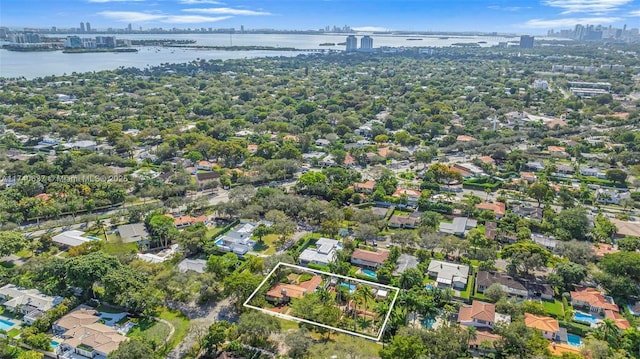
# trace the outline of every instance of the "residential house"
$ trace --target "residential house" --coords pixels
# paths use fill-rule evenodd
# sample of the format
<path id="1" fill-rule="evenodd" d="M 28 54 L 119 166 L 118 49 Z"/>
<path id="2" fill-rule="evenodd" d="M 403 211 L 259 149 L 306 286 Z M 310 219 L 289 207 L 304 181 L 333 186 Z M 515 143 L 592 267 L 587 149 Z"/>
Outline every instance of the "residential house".
<path id="1" fill-rule="evenodd" d="M 164 215 L 174 220 L 174 226 L 178 229 L 183 229 L 197 223 L 201 223 L 206 224 L 209 222 L 209 218 L 207 216 L 203 215 L 197 217 L 193 217 L 189 215 L 182 215 L 174 216 L 171 214 L 166 214 Z"/>
<path id="2" fill-rule="evenodd" d="M 620 252 L 620 250 L 612 245 L 611 244 L 601 243 L 596 243 L 592 245 L 594 255 L 595 255 L 596 259 L 602 259 L 605 255 L 610 254 L 612 254 Z"/>
<path id="3" fill-rule="evenodd" d="M 403 188 L 398 188 L 393 194 L 392 196 L 396 198 L 401 198 L 406 195 L 407 201 L 407 205 L 412 206 L 418 205 L 417 204 L 418 200 L 420 197 L 422 193 L 420 190 L 416 190 Z"/>
<path id="4" fill-rule="evenodd" d="M 547 150 L 552 157 L 565 157 L 568 155 L 567 154 L 564 147 L 556 146 L 549 146 L 548 145 Z"/>
<path id="5" fill-rule="evenodd" d="M 487 202 L 483 202 L 481 203 L 480 203 L 475 206 L 477 209 L 484 210 L 492 211 L 495 215 L 496 219 L 500 219 L 505 215 L 506 211 L 506 207 L 505 203 L 501 202 L 497 202 L 491 203 Z"/>
<path id="6" fill-rule="evenodd" d="M 382 266 L 389 256 L 389 251 L 381 249 L 379 249 L 376 251 L 372 251 L 360 249 L 355 249 L 351 257 L 351 263 L 359 267 L 372 268 L 376 269 Z"/>
<path id="7" fill-rule="evenodd" d="M 534 173 L 530 172 L 520 172 L 520 177 L 521 179 L 530 183 L 532 183 L 536 181 L 537 177 Z"/>
<path id="8" fill-rule="evenodd" d="M 313 293 L 322 282 L 322 276 L 315 275 L 310 280 L 297 284 L 276 283 L 266 294 L 266 300 L 278 304 L 288 303 L 291 298 L 299 299 L 304 297 L 307 294 Z"/>
<path id="9" fill-rule="evenodd" d="M 427 272 L 429 277 L 436 280 L 438 287 L 450 288 L 449 287 L 460 290 L 464 290 L 467 284 L 469 273 L 469 267 L 466 265 L 447 262 L 436 260 L 432 260 L 429 264 Z"/>
<path id="10" fill-rule="evenodd" d="M 80 305 L 56 321 L 52 325 L 52 331 L 54 335 L 60 335 L 69 330 L 76 327 L 94 324 L 100 320 L 98 313 L 95 309 L 86 305 Z"/>
<path id="11" fill-rule="evenodd" d="M 495 160 L 492 157 L 488 156 L 482 156 L 478 157 L 478 160 L 484 164 L 489 165 L 494 165 L 496 164 Z"/>
<path id="12" fill-rule="evenodd" d="M 329 140 L 325 139 L 318 139 L 315 141 L 315 145 L 319 147 L 325 147 L 330 145 L 332 143 Z"/>
<path id="13" fill-rule="evenodd" d="M 370 181 L 362 182 L 357 182 L 353 184 L 353 188 L 355 192 L 360 193 L 370 194 L 373 193 L 376 183 L 375 181 L 368 180 Z"/>
<path id="14" fill-rule="evenodd" d="M 530 161 L 532 162 L 527 162 L 525 165 L 525 167 L 535 172 L 543 170 L 545 167 L 541 162 L 535 161 Z"/>
<path id="15" fill-rule="evenodd" d="M 531 236 L 532 241 L 536 242 L 535 243 L 540 245 L 551 251 L 553 251 L 557 248 L 558 242 L 555 238 L 554 236 L 550 236 L 537 233 L 533 233 Z"/>
<path id="16" fill-rule="evenodd" d="M 584 176 L 596 177 L 601 179 L 605 179 L 606 178 L 606 174 L 599 169 L 599 168 L 591 166 L 581 166 L 579 169 L 579 173 Z"/>
<path id="17" fill-rule="evenodd" d="M 472 176 L 476 176 L 476 177 L 485 175 L 484 171 L 479 167 L 473 164 L 473 163 L 464 162 L 462 163 L 455 163 L 452 168 L 456 168 L 466 172 L 471 173 Z"/>
<path id="18" fill-rule="evenodd" d="M 631 236 L 640 237 L 640 222 L 636 221 L 635 222 L 629 221 L 625 221 L 619 220 L 615 218 L 610 218 L 611 222 L 616 226 L 617 230 L 615 237 L 619 238 L 623 238 L 627 236 Z"/>
<path id="19" fill-rule="evenodd" d="M 576 290 L 570 292 L 572 306 L 577 307 L 581 307 L 589 310 L 589 312 L 601 315 L 603 315 L 607 309 L 615 312 L 619 312 L 619 309 L 611 297 L 604 296 L 601 292 L 594 288 L 585 288 L 576 286 Z"/>
<path id="20" fill-rule="evenodd" d="M 254 229 L 261 223 L 247 222 L 241 222 L 239 225 L 215 242 L 219 250 L 226 252 L 232 252 L 238 255 L 243 255 L 253 249 L 257 242 L 251 239 Z"/>
<path id="21" fill-rule="evenodd" d="M 347 152 L 345 155 L 345 157 L 343 163 L 344 166 L 347 167 L 351 168 L 357 166 L 357 162 L 355 158 L 349 153 Z"/>
<path id="22" fill-rule="evenodd" d="M 557 339 L 560 331 L 559 322 L 555 319 L 550 317 L 544 316 L 540 316 L 528 313 L 525 313 L 524 316 L 525 325 L 530 328 L 532 328 L 540 330 L 545 338 L 553 341 Z"/>
<path id="23" fill-rule="evenodd" d="M 220 176 L 219 172 L 213 171 L 211 172 L 204 172 L 196 173 L 196 183 L 197 187 L 201 190 L 206 188 L 209 184 L 219 180 Z"/>
<path id="24" fill-rule="evenodd" d="M 573 175 L 575 172 L 575 170 L 573 166 L 565 164 L 558 164 L 557 167 L 557 174 L 566 175 Z"/>
<path id="25" fill-rule="evenodd" d="M 512 212 L 522 218 L 530 219 L 536 221 L 541 222 L 543 218 L 543 212 L 542 208 L 529 206 L 530 205 L 516 205 L 512 207 Z"/>
<path id="26" fill-rule="evenodd" d="M 144 223 L 135 223 L 131 224 L 121 225 L 116 228 L 124 244 L 125 243 L 137 243 L 148 242 L 149 234 L 146 228 Z"/>
<path id="27" fill-rule="evenodd" d="M 418 225 L 420 221 L 420 218 L 406 216 L 392 215 L 388 222 L 389 227 L 394 228 L 400 228 L 415 229 Z"/>
<path id="28" fill-rule="evenodd" d="M 257 152 L 259 148 L 259 146 L 255 144 L 250 144 L 248 145 L 247 146 L 247 151 L 251 154 L 253 154 Z"/>
<path id="29" fill-rule="evenodd" d="M 181 272 L 193 271 L 199 273 L 204 273 L 206 268 L 206 260 L 202 259 L 186 259 L 185 257 L 185 259 L 181 261 L 178 265 L 178 270 Z"/>
<path id="30" fill-rule="evenodd" d="M 598 202 L 605 204 L 614 204 L 618 205 L 623 199 L 627 199 L 631 198 L 630 192 L 626 191 L 622 192 L 622 191 L 611 190 L 609 189 L 599 188 L 596 192 L 596 198 Z"/>
<path id="31" fill-rule="evenodd" d="M 497 223 L 495 222 L 486 222 L 485 225 L 485 233 L 484 233 L 486 238 L 492 240 L 496 239 L 497 233 Z"/>
<path id="32" fill-rule="evenodd" d="M 464 179 L 468 179 L 473 177 L 473 174 L 470 172 L 466 170 L 460 168 L 458 167 L 453 166 L 449 167 L 450 172 L 451 171 L 460 174 L 460 176 Z"/>
<path id="33" fill-rule="evenodd" d="M 210 171 L 212 170 L 215 165 L 215 163 L 206 160 L 202 160 L 197 162 L 196 161 L 195 167 L 197 170 Z"/>
<path id="34" fill-rule="evenodd" d="M 397 259 L 396 267 L 393 272 L 393 275 L 399 276 L 403 273 L 408 269 L 413 268 L 417 268 L 418 263 L 419 263 L 418 259 L 414 256 L 409 254 L 404 253 Z"/>
<path id="35" fill-rule="evenodd" d="M 439 232 L 457 235 L 457 236 L 464 237 L 469 230 L 475 228 L 477 225 L 477 220 L 464 217 L 455 217 L 451 223 L 447 222 L 441 222 L 439 226 Z"/>
<path id="36" fill-rule="evenodd" d="M 472 142 L 476 141 L 476 138 L 470 136 L 464 135 L 460 135 L 458 136 L 457 137 L 457 141 L 460 142 Z"/>
<path id="37" fill-rule="evenodd" d="M 505 273 L 485 271 L 478 271 L 476 278 L 476 291 L 479 293 L 484 293 L 487 288 L 494 284 L 497 284 L 501 286 L 509 296 L 524 299 L 528 298 L 528 291 L 524 285 Z"/>
<path id="38" fill-rule="evenodd" d="M 91 238 L 84 237 L 84 232 L 76 230 L 69 230 L 71 231 L 66 231 L 52 237 L 52 241 L 58 245 L 62 247 L 75 247 L 92 240 Z"/>
<path id="39" fill-rule="evenodd" d="M 468 341 L 469 349 L 474 351 L 489 352 L 493 352 L 496 351 L 489 348 L 483 347 L 482 343 L 492 344 L 500 341 L 502 338 L 500 335 L 494 334 L 488 329 L 481 328 L 477 329 L 475 337 L 473 337 Z"/>
<path id="40" fill-rule="evenodd" d="M 608 319 L 612 320 L 620 330 L 624 330 L 628 329 L 632 326 L 631 325 L 627 319 L 625 318 L 619 313 L 612 310 L 605 310 L 605 318 Z"/>
<path id="41" fill-rule="evenodd" d="M 63 298 L 59 296 L 54 297 L 45 295 L 36 289 L 27 289 L 18 287 L 12 284 L 8 284 L 0 288 L 0 304 L 13 313 L 25 315 L 22 320 L 27 324 L 30 325 L 37 319 L 43 316 L 47 312 L 62 302 Z"/>
<path id="42" fill-rule="evenodd" d="M 130 340 L 122 335 L 114 328 L 101 323 L 92 323 L 94 324 L 80 325 L 71 328 L 60 335 L 64 339 L 59 345 L 60 349 L 65 350 L 70 350 L 81 356 L 89 358 L 107 358 L 109 354 L 117 349 L 122 342 Z"/>
<path id="43" fill-rule="evenodd" d="M 304 266 L 311 264 L 323 265 L 326 266 L 335 260 L 337 251 L 343 248 L 339 241 L 322 237 L 317 240 L 315 244 L 315 248 L 308 247 L 300 254 L 299 259 L 300 264 Z"/>
<path id="44" fill-rule="evenodd" d="M 511 319 L 510 316 L 504 314 L 496 313 L 494 304 L 484 302 L 476 300 L 474 300 L 471 305 L 464 305 L 460 307 L 457 321 L 462 325 L 467 326 L 471 326 L 479 328 L 487 328 L 491 329 L 497 323 L 510 323 Z"/>

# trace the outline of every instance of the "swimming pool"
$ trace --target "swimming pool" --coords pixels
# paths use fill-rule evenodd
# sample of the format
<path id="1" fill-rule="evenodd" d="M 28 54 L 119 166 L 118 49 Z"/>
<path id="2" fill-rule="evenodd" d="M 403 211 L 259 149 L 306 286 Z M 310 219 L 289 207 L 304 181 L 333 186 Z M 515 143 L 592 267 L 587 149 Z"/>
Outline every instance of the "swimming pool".
<path id="1" fill-rule="evenodd" d="M 597 320 L 597 319 L 594 315 L 581 312 L 575 312 L 574 315 L 573 319 L 576 321 L 580 322 L 584 322 L 592 324 L 596 324 Z"/>
<path id="2" fill-rule="evenodd" d="M 425 288 L 428 290 L 434 289 L 432 288 L 434 287 L 430 284 L 426 284 Z"/>
<path id="3" fill-rule="evenodd" d="M 582 346 L 582 342 L 581 337 L 578 336 L 573 334 L 567 334 L 567 343 L 572 346 L 576 347 L 580 347 Z"/>
<path id="4" fill-rule="evenodd" d="M 422 326 L 427 329 L 432 329 L 434 322 L 435 324 L 435 319 L 433 318 L 423 318 L 421 321 Z"/>
<path id="5" fill-rule="evenodd" d="M 56 353 L 59 346 L 59 342 L 58 342 L 54 340 L 53 339 L 50 343 L 51 349 L 52 347 L 52 352 Z"/>
<path id="6" fill-rule="evenodd" d="M 92 236 L 87 236 L 86 238 L 92 241 L 98 241 L 102 239 Z"/>
<path id="7" fill-rule="evenodd" d="M 341 283 L 340 286 L 350 289 L 348 290 L 351 292 L 355 291 L 356 287 L 356 285 L 355 284 Z"/>
<path id="8" fill-rule="evenodd" d="M 372 270 L 366 269 L 362 269 L 362 273 L 372 278 L 376 279 L 377 277 L 376 272 Z"/>
<path id="9" fill-rule="evenodd" d="M 221 238 L 215 241 L 216 246 L 217 245 L 221 245 L 220 244 L 223 240 L 223 238 Z"/>
<path id="10" fill-rule="evenodd" d="M 0 329 L 6 331 L 7 331 L 12 328 L 15 324 L 14 322 L 1 318 L 0 319 Z"/>

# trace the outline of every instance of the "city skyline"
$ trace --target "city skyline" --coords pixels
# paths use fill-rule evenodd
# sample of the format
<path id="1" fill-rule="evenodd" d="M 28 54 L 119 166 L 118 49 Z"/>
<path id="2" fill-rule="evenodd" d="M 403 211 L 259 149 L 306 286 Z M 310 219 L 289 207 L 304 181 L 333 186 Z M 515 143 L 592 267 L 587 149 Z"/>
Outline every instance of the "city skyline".
<path id="1" fill-rule="evenodd" d="M 468 1 L 456 0 L 450 1 L 436 0 L 427 2 L 415 0 L 396 1 L 328 0 L 272 0 L 257 4 L 253 1 L 181 0 L 80 0 L 68 1 L 54 0 L 45 2 L 32 0 L 3 3 L 0 24 L 11 27 L 42 27 L 77 28 L 81 22 L 90 23 L 92 29 L 125 28 L 131 23 L 134 29 L 143 28 L 198 28 L 202 27 L 259 29 L 266 28 L 285 30 L 311 30 L 322 29 L 331 24 L 347 24 L 357 31 L 476 31 L 544 34 L 550 29 L 570 28 L 578 24 L 585 24 L 622 27 L 626 24 L 636 28 L 640 17 L 640 0 L 574 0 Z"/>

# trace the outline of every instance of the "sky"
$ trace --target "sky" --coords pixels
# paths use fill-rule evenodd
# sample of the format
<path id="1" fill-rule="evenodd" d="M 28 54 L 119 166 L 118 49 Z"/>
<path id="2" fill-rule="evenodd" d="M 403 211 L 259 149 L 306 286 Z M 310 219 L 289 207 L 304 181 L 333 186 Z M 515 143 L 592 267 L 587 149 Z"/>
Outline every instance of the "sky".
<path id="1" fill-rule="evenodd" d="M 385 0 L 135 0 L 0 0 L 0 26 L 19 27 L 45 27 L 56 26 L 60 28 L 79 27 L 80 22 L 90 22 L 93 29 L 125 28 L 130 22 L 134 29 L 159 27 L 168 28 L 198 28 L 202 27 L 259 29 L 264 28 L 305 30 L 347 25 L 361 31 L 397 30 L 416 31 L 492 31 L 526 34 L 544 34 L 550 29 L 572 28 L 577 24 L 610 25 L 621 27 L 626 23 L 629 28 L 640 27 L 640 0 Z"/>

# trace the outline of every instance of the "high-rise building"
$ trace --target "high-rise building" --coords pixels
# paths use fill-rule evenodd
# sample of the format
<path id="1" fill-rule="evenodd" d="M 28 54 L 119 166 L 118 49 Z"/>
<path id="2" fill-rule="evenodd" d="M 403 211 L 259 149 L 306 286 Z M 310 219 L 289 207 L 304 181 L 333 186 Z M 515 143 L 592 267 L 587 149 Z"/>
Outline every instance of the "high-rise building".
<path id="1" fill-rule="evenodd" d="M 349 35 L 346 40 L 346 51 L 353 51 L 357 50 L 357 38 L 353 35 Z"/>
<path id="2" fill-rule="evenodd" d="M 80 32 L 83 33 L 85 32 L 85 24 L 84 22 L 80 22 Z"/>
<path id="3" fill-rule="evenodd" d="M 520 47 L 523 48 L 533 48 L 534 46 L 534 37 L 532 36 L 526 35 L 522 35 L 520 38 Z"/>
<path id="4" fill-rule="evenodd" d="M 86 22 L 86 32 L 91 32 L 91 26 L 89 22 Z"/>
<path id="5" fill-rule="evenodd" d="M 370 36 L 366 35 L 362 37 L 360 43 L 360 49 L 364 50 L 368 50 L 373 49 L 373 40 Z"/>
<path id="6" fill-rule="evenodd" d="M 127 28 L 128 32 L 131 32 L 132 30 L 132 25 L 133 24 L 129 23 Z"/>

